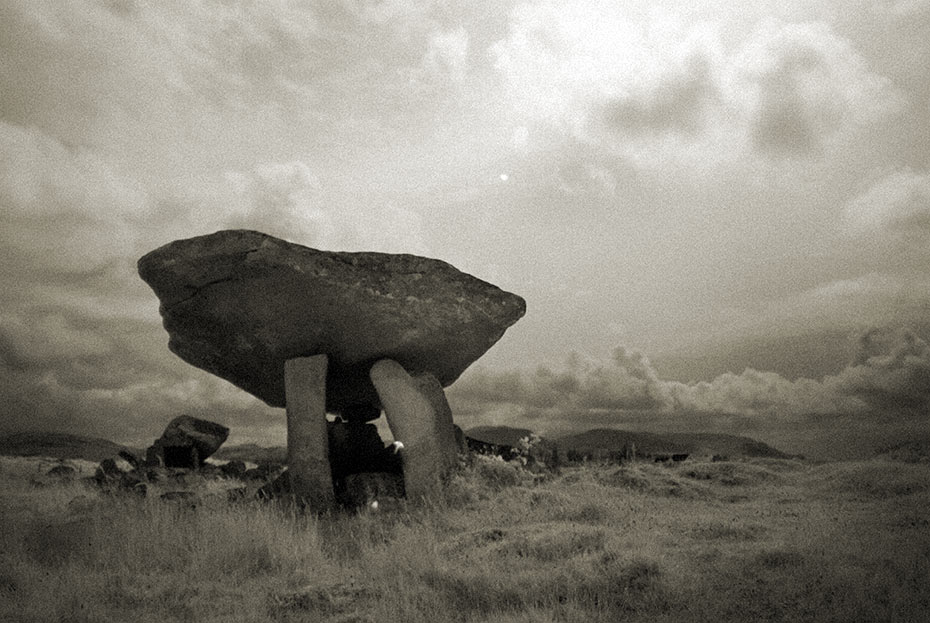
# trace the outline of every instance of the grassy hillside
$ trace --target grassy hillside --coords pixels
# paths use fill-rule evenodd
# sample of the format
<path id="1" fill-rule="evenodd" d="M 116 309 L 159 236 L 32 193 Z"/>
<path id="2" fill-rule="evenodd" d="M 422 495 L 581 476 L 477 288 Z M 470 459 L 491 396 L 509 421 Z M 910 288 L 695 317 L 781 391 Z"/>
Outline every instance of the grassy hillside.
<path id="1" fill-rule="evenodd" d="M 374 622 L 378 621 L 487 623 L 745 621 L 926 621 L 930 598 L 930 465 L 875 461 L 815 465 L 783 459 L 571 467 L 544 481 L 500 461 L 478 459 L 453 480 L 445 496 L 428 506 L 314 518 L 255 503 L 229 503 L 204 484 L 200 504 L 106 497 L 73 481 L 37 488 L 15 470 L 0 469 L 0 619 L 26 623 L 124 621 L 231 623 L 262 621 Z"/>
<path id="2" fill-rule="evenodd" d="M 122 450 L 133 451 L 126 447 L 101 438 L 88 437 L 63 433 L 29 431 L 11 434 L 0 438 L 0 455 L 7 456 L 42 456 L 66 459 L 80 459 L 92 461 L 100 461 L 106 458 L 115 456 Z"/>
<path id="3" fill-rule="evenodd" d="M 516 446 L 520 439 L 527 437 L 533 433 L 530 429 L 509 427 L 507 426 L 478 426 L 465 431 L 466 435 L 474 439 L 488 443 L 501 445 Z"/>
<path id="4" fill-rule="evenodd" d="M 572 450 L 587 452 L 598 450 L 620 450 L 628 443 L 634 444 L 639 454 L 686 453 L 700 456 L 723 455 L 733 457 L 752 457 L 789 458 L 789 456 L 764 443 L 745 437 L 712 433 L 664 433 L 660 434 L 628 431 L 615 429 L 596 429 L 556 439 L 556 441 L 563 450 Z"/>
<path id="5" fill-rule="evenodd" d="M 284 447 L 265 447 L 254 444 L 239 444 L 241 445 L 224 446 L 211 456 L 219 460 L 241 460 L 261 464 L 265 463 L 282 464 L 286 462 L 287 449 Z"/>
<path id="6" fill-rule="evenodd" d="M 877 456 L 883 458 L 890 460 L 913 463 L 930 463 L 930 438 L 922 438 L 918 439 L 914 439 L 878 449 Z"/>

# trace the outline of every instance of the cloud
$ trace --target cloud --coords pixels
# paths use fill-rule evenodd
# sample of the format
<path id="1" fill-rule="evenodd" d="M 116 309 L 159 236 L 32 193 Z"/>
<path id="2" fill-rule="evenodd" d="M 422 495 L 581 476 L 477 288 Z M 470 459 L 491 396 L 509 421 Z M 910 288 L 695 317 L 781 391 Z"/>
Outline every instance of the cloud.
<path id="1" fill-rule="evenodd" d="M 613 96 L 603 105 L 605 122 L 610 126 L 625 133 L 653 135 L 662 133 L 689 134 L 700 133 L 704 128 L 709 110 L 720 99 L 719 90 L 709 59 L 699 54 L 695 54 L 664 75 L 657 76 L 650 84 L 640 85 L 630 92 Z"/>
<path id="2" fill-rule="evenodd" d="M 890 81 L 869 71 L 866 62 L 850 42 L 835 34 L 829 25 L 822 23 L 786 24 L 771 20 L 762 24 L 750 38 L 736 58 L 732 69 L 737 87 L 749 108 L 749 127 L 753 146 L 761 152 L 776 155 L 802 155 L 821 150 L 843 134 L 865 126 L 899 110 L 903 102 Z"/>
<path id="3" fill-rule="evenodd" d="M 222 190 L 212 185 L 207 186 L 209 194 L 193 199 L 203 206 L 209 206 L 205 214 L 213 216 L 213 228 L 244 228 L 255 229 L 306 245 L 335 250 L 360 250 L 425 254 L 428 250 L 422 218 L 415 212 L 388 201 L 372 205 L 339 204 L 327 203 L 328 197 L 324 186 L 305 162 L 264 163 L 249 171 L 231 171 L 226 173 Z M 196 206 L 186 208 L 197 215 Z"/>
<path id="4" fill-rule="evenodd" d="M 930 277 L 922 270 L 918 255 L 914 252 L 913 257 L 904 256 L 905 262 L 892 256 L 888 270 L 876 270 L 860 275 L 833 279 L 793 293 L 762 297 L 730 311 L 731 326 L 745 333 L 759 330 L 759 318 L 776 318 L 782 332 L 801 334 L 817 331 L 836 329 L 859 332 L 870 326 L 882 326 L 887 323 L 903 326 L 925 323 L 927 302 L 930 298 Z"/>
<path id="5" fill-rule="evenodd" d="M 0 204 L 3 208 L 0 218 L 0 235 L 4 249 L 3 256 L 13 265 L 28 261 L 34 268 L 70 272 L 88 272 L 130 253 L 135 239 L 132 226 L 150 204 L 144 190 L 120 173 L 117 168 L 93 150 L 82 148 L 70 148 L 34 128 L 24 128 L 0 121 Z"/>
<path id="6" fill-rule="evenodd" d="M 565 371 L 554 371 L 542 366 L 528 376 L 514 371 L 500 374 L 478 371 L 465 377 L 454 386 L 453 395 L 465 402 L 474 405 L 484 405 L 490 403 L 512 403 L 535 409 L 582 409 L 605 410 L 628 409 L 665 409 L 671 406 L 672 397 L 667 388 L 659 379 L 647 358 L 639 351 L 618 347 L 614 352 L 611 364 L 603 365 L 574 354 L 568 357 Z"/>
<path id="7" fill-rule="evenodd" d="M 454 80 L 462 80 L 468 69 L 469 44 L 470 39 L 467 31 L 463 26 L 453 30 L 436 32 L 430 36 L 427 50 L 424 56 L 423 62 L 426 68 L 437 73 L 446 73 Z"/>
<path id="8" fill-rule="evenodd" d="M 423 226 L 417 213 L 387 203 L 373 208 L 337 204 L 324 211 L 324 190 L 309 166 L 300 161 L 262 163 L 244 171 L 191 177 L 186 193 L 149 192 L 96 149 L 70 146 L 38 130 L 0 121 L 0 238 L 2 242 L 0 284 L 5 293 L 0 306 L 0 429 L 5 431 L 32 428 L 90 433 L 131 442 L 149 442 L 172 416 L 186 411 L 221 421 L 257 438 L 280 433 L 282 415 L 224 381 L 181 362 L 166 347 L 167 338 L 157 316 L 157 301 L 135 274 L 135 261 L 141 254 L 168 241 L 230 227 L 250 227 L 318 246 L 421 252 L 425 249 Z"/>
<path id="9" fill-rule="evenodd" d="M 187 413 L 217 421 L 233 428 L 236 437 L 241 440 L 246 430 L 253 432 L 264 430 L 264 436 L 280 433 L 284 418 L 283 411 L 272 409 L 222 380 L 203 372 L 192 374 L 185 380 L 155 377 L 113 387 L 83 387 L 71 384 L 54 372 L 38 375 L 4 368 L 0 384 L 0 431 L 47 430 L 97 435 L 117 441 L 139 445 L 151 443 L 171 418 L 181 413 Z"/>
<path id="10" fill-rule="evenodd" d="M 601 146 L 619 156 L 647 165 L 667 164 L 672 161 L 705 167 L 708 162 L 738 161 L 747 155 L 777 161 L 786 156 L 815 156 L 843 144 L 865 128 L 901 110 L 903 98 L 888 79 L 874 73 L 854 46 L 823 22 L 787 23 L 775 20 L 762 21 L 740 38 L 725 17 L 705 21 L 669 11 L 635 15 L 616 3 L 592 2 L 570 4 L 547 2 L 521 4 L 511 13 L 509 34 L 492 48 L 496 68 L 506 88 L 517 116 L 557 128 L 580 141 Z"/>
<path id="11" fill-rule="evenodd" d="M 109 3 L 78 0 L 66 3 L 44 1 L 14 2 L 3 5 L 3 54 L 11 60 L 0 74 L 0 90 L 8 94 L 10 106 L 3 109 L 17 121 L 34 118 L 37 111 L 28 111 L 29 99 L 51 107 L 56 100 L 74 107 L 82 121 L 92 124 L 91 115 L 100 112 L 118 116 L 120 109 L 152 111 L 151 104 L 164 105 L 171 97 L 194 98 L 205 104 L 233 105 L 256 100 L 271 102 L 289 95 L 308 96 L 307 88 L 322 59 L 324 36 L 312 5 L 286 2 L 257 5 L 198 1 L 142 8 L 130 3 Z"/>
<path id="12" fill-rule="evenodd" d="M 846 208 L 846 215 L 852 233 L 859 235 L 889 234 L 899 238 L 912 238 L 918 241 L 926 241 L 930 232 L 930 174 L 917 172 L 906 168 L 891 173 L 875 182 L 871 187 L 862 194 L 850 201 Z"/>
<path id="13" fill-rule="evenodd" d="M 513 426 L 536 420 L 548 425 L 580 428 L 594 424 L 601 425 L 633 413 L 637 418 L 649 414 L 656 420 L 686 417 L 749 418 L 759 424 L 777 426 L 815 416 L 868 415 L 892 410 L 914 412 L 930 410 L 930 345 L 907 329 L 871 329 L 860 338 L 858 352 L 850 364 L 839 373 L 819 380 L 802 378 L 791 381 L 776 373 L 747 369 L 740 374 L 726 373 L 710 381 L 689 384 L 661 379 L 647 357 L 635 349 L 616 348 L 609 364 L 591 362 L 572 354 L 561 372 L 542 368 L 530 374 L 514 371 L 494 374 L 486 370 L 471 371 L 450 388 L 449 395 L 455 411 L 482 423 L 484 412 L 498 413 L 508 404 Z"/>
<path id="14" fill-rule="evenodd" d="M 271 163 L 260 165 L 248 172 L 227 172 L 224 177 L 229 184 L 228 211 L 223 223 L 224 227 L 259 229 L 270 234 L 299 241 L 321 242 L 328 237 L 329 222 L 326 213 L 321 209 L 320 192 L 320 182 L 305 163 L 296 161 L 285 163 Z"/>
<path id="15" fill-rule="evenodd" d="M 858 352 L 852 364 L 837 375 L 825 378 L 824 384 L 844 395 L 854 396 L 864 401 L 873 408 L 882 410 L 908 408 L 926 410 L 930 409 L 930 347 L 926 342 L 909 330 L 890 332 L 873 329 L 860 336 Z"/>

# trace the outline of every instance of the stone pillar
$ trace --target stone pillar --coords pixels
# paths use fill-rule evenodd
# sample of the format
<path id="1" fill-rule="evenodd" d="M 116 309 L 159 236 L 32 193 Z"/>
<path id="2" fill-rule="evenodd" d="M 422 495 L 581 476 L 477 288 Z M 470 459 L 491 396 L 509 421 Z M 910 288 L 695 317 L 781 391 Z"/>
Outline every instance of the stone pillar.
<path id="1" fill-rule="evenodd" d="M 330 510 L 335 502 L 329 457 L 326 412 L 326 380 L 328 359 L 326 354 L 292 359 L 285 361 L 285 387 L 288 447 L 287 452 L 288 469 L 291 492 L 295 502 L 317 512 Z"/>
<path id="2" fill-rule="evenodd" d="M 433 375 L 427 373 L 413 377 L 414 384 L 419 391 L 429 402 L 434 414 L 433 423 L 443 466 L 442 476 L 448 475 L 458 464 L 458 445 L 456 439 L 452 413 L 441 384 Z"/>
<path id="3" fill-rule="evenodd" d="M 445 414 L 438 413 L 443 404 L 449 409 L 440 386 L 437 394 L 432 383 L 437 381 L 413 379 L 397 361 L 385 359 L 375 363 L 370 372 L 370 376 L 384 409 L 388 424 L 396 440 L 403 444 L 402 452 L 404 472 L 405 488 L 408 499 L 415 500 L 428 497 L 437 491 L 445 474 L 449 472 L 449 462 L 444 456 L 445 448 L 449 446 L 445 433 L 439 433 L 448 421 L 452 449 L 454 449 L 454 433 L 451 427 L 451 411 Z"/>

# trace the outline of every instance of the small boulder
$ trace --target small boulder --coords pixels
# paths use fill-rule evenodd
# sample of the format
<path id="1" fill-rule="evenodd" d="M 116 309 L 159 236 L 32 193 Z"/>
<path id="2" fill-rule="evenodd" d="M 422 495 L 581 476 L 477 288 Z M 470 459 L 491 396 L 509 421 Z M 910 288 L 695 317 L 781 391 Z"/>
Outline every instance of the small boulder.
<path id="1" fill-rule="evenodd" d="M 113 486 L 118 486 L 122 478 L 133 469 L 125 460 L 114 458 L 107 458 L 100 462 L 95 471 L 93 479 L 97 485 L 106 488 Z"/>
<path id="2" fill-rule="evenodd" d="M 269 463 L 261 464 L 254 468 L 248 469 L 242 475 L 241 479 L 246 481 L 265 482 L 269 482 L 281 474 L 284 468 L 281 465 Z"/>
<path id="3" fill-rule="evenodd" d="M 133 470 L 138 469 L 142 463 L 136 455 L 131 452 L 127 450 L 122 450 L 118 452 L 118 457 L 122 459 L 128 463 Z"/>
<path id="4" fill-rule="evenodd" d="M 245 463 L 240 460 L 232 460 L 221 466 L 219 468 L 222 475 L 227 478 L 241 478 L 247 471 Z"/>
<path id="5" fill-rule="evenodd" d="M 51 468 L 45 475 L 62 480 L 71 480 L 77 475 L 77 470 L 71 466 L 63 464 L 59 464 Z"/>

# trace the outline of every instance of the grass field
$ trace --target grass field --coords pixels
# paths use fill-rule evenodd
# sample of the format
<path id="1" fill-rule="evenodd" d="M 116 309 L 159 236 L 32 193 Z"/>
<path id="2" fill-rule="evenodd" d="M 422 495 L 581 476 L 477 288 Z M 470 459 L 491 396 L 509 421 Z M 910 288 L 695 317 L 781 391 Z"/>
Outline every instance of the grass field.
<path id="1" fill-rule="evenodd" d="M 427 507 L 394 509 L 311 518 L 255 503 L 230 504 L 217 484 L 206 486 L 201 504 L 104 497 L 78 483 L 45 483 L 41 477 L 50 465 L 34 459 L 0 460 L 0 620 L 14 622 L 198 621 L 224 623 L 268 621 L 488 622 L 609 621 L 930 621 L 930 464 L 883 461 L 814 464 L 780 459 L 567 468 L 543 482 L 505 463 L 481 459 L 455 479 L 444 498 Z"/>

